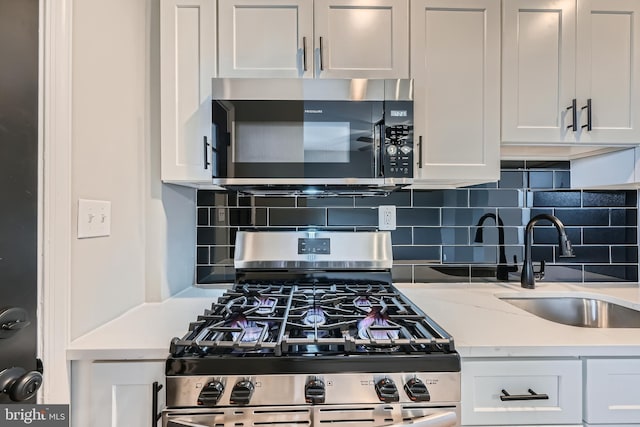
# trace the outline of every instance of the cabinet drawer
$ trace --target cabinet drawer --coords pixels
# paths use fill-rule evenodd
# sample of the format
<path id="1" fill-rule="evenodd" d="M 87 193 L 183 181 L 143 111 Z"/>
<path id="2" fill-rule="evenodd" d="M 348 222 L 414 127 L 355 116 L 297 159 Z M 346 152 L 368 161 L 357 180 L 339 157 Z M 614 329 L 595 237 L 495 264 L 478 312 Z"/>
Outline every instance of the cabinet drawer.
<path id="1" fill-rule="evenodd" d="M 609 425 L 613 423 L 640 423 L 640 393 L 637 388 L 640 383 L 640 359 L 585 359 L 585 392 L 584 396 L 585 414 L 585 422 L 599 424 L 605 423 Z"/>
<path id="2" fill-rule="evenodd" d="M 582 422 L 582 401 L 580 392 L 582 388 L 582 365 L 580 360 L 570 360 L 544 359 L 528 360 L 485 359 L 462 361 L 462 425 L 491 425 L 576 424 Z M 534 398 L 529 390 L 539 395 L 547 395 L 542 398 Z M 512 400 L 506 398 L 503 390 L 509 394 Z"/>

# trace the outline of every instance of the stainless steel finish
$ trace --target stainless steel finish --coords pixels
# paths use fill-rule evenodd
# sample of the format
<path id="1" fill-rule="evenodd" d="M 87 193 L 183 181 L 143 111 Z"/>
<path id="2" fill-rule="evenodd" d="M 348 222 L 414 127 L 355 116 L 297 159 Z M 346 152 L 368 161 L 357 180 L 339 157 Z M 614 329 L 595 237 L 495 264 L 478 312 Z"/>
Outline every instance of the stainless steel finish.
<path id="1" fill-rule="evenodd" d="M 431 396 L 430 402 L 421 402 L 421 404 L 434 404 L 438 402 L 456 402 L 460 400 L 460 372 L 414 373 L 340 373 L 316 375 L 286 374 L 274 374 L 251 376 L 226 376 L 222 378 L 214 376 L 170 376 L 166 377 L 167 391 L 167 407 L 196 407 L 199 394 L 204 384 L 215 380 L 222 381 L 225 385 L 225 389 L 216 407 L 234 406 L 230 401 L 230 396 L 233 385 L 242 380 L 249 380 L 256 386 L 250 404 L 263 406 L 288 405 L 305 405 L 305 385 L 311 377 L 320 378 L 326 385 L 325 404 L 316 406 L 348 404 L 377 404 L 381 402 L 375 391 L 375 385 L 380 379 L 388 378 L 393 380 L 398 389 L 401 404 L 413 403 L 402 388 L 411 378 L 418 378 L 425 383 Z"/>
<path id="2" fill-rule="evenodd" d="M 350 196 L 385 196 L 397 189 L 413 183 L 413 178 L 389 178 L 367 179 L 346 178 L 326 179 L 258 179 L 236 178 L 214 178 L 212 183 L 241 193 L 264 197 L 293 197 L 302 196 L 327 197 Z"/>
<path id="3" fill-rule="evenodd" d="M 388 404 L 378 403 L 374 405 L 332 405 L 312 406 L 308 405 L 296 406 L 257 406 L 193 409 L 163 410 L 162 427 L 176 427 L 180 426 L 197 427 L 235 427 L 239 425 L 246 427 L 263 426 L 273 424 L 284 426 L 296 426 L 305 425 L 315 427 L 330 425 L 334 427 L 400 427 L 404 426 L 437 427 L 460 426 L 460 411 L 459 404 L 454 402 L 435 405 L 413 403 L 409 404 Z"/>
<path id="4" fill-rule="evenodd" d="M 389 232 L 338 232 L 316 231 L 294 232 L 254 232 L 242 231 L 237 234 L 236 240 L 234 264 L 235 268 L 245 269 L 254 268 L 266 268 L 273 269 L 282 268 L 295 269 L 302 268 L 325 269 L 342 269 L 346 268 L 371 270 L 390 269 L 393 263 L 391 236 Z M 299 239 L 330 239 L 330 254 L 314 253 L 298 254 Z"/>
<path id="5" fill-rule="evenodd" d="M 573 297 L 536 297 L 532 298 L 512 297 L 500 297 L 500 299 L 539 317 L 558 323 L 572 326 L 596 328 L 640 328 L 640 311 L 602 300 L 589 298 Z"/>
<path id="6" fill-rule="evenodd" d="M 411 423 L 395 424 L 388 427 L 401 427 L 405 426 L 422 427 L 447 427 L 456 426 L 458 418 L 456 412 L 450 411 L 446 412 L 438 413 L 413 420 Z"/>
<path id="7" fill-rule="evenodd" d="M 212 97 L 216 100 L 341 100 L 349 101 L 366 100 L 374 101 L 391 100 L 413 100 L 413 80 L 408 79 L 271 79 L 267 81 L 263 79 L 216 78 L 212 80 Z"/>
<path id="8" fill-rule="evenodd" d="M 350 185 L 359 186 L 363 185 L 378 186 L 382 184 L 395 185 L 407 185 L 412 183 L 414 179 L 408 178 L 388 178 L 384 179 L 366 178 L 302 178 L 298 179 L 294 178 L 260 178 L 259 183 L 266 186 L 271 185 L 290 185 L 313 186 Z M 225 178 L 223 179 L 214 179 L 214 183 L 223 181 L 229 185 L 250 185 L 256 183 L 258 179 L 248 178 Z"/>
<path id="9" fill-rule="evenodd" d="M 303 100 L 326 101 L 409 101 L 413 100 L 413 79 L 269 79 L 268 84 L 264 79 L 214 78 L 212 82 L 212 98 L 224 105 L 229 100 Z M 333 179 L 317 178 L 275 178 L 277 179 L 220 177 L 212 179 L 212 184 L 251 195 L 264 196 L 351 196 L 385 195 L 399 188 L 413 183 L 413 178 L 337 178 Z M 234 142 L 236 138 L 232 107 L 228 106 L 229 111 L 228 126 L 231 131 L 231 158 L 236 159 L 237 154 Z M 306 65 L 306 49 L 303 49 L 303 61 Z M 376 148 L 376 153 L 380 152 L 380 148 Z"/>

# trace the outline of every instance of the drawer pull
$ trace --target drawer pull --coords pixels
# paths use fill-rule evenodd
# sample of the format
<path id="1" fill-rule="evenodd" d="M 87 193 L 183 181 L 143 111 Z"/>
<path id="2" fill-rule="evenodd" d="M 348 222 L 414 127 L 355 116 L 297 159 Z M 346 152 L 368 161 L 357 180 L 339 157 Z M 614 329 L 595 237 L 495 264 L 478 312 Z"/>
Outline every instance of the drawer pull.
<path id="1" fill-rule="evenodd" d="M 548 400 L 549 396 L 546 394 L 541 394 L 535 393 L 532 389 L 528 389 L 529 395 L 510 395 L 506 390 L 502 389 L 501 392 L 504 394 L 500 396 L 500 401 L 510 401 L 533 400 Z"/>

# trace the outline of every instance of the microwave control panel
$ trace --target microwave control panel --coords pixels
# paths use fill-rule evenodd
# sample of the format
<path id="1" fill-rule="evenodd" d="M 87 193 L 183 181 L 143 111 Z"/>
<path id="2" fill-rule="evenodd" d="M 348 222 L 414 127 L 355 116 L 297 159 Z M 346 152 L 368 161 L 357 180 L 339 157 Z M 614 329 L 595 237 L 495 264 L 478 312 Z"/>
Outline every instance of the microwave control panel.
<path id="1" fill-rule="evenodd" d="M 397 125 L 395 126 L 387 126 L 385 130 L 385 134 L 383 150 L 383 158 L 385 177 L 402 178 L 413 178 L 413 147 L 412 138 L 413 130 L 411 125 Z"/>

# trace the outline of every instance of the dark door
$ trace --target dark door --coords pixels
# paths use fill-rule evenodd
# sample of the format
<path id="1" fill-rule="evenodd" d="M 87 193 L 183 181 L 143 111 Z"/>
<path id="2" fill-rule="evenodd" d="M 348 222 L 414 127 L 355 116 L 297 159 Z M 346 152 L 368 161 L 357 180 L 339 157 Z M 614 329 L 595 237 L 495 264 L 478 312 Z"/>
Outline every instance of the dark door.
<path id="1" fill-rule="evenodd" d="M 23 401 L 35 403 L 34 395 L 42 382 L 36 357 L 37 345 L 36 310 L 37 304 L 38 170 L 38 0 L 0 0 L 0 403 Z"/>

